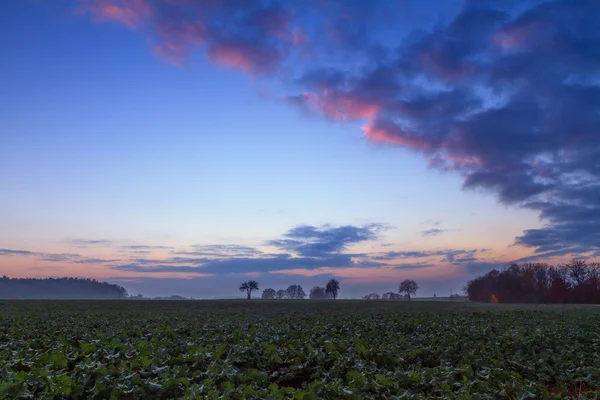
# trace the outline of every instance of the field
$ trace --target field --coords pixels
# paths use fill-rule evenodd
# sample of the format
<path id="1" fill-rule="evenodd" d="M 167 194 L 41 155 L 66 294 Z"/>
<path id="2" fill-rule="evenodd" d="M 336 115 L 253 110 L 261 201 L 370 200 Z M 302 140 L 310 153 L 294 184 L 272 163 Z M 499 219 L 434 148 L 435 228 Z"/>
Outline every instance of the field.
<path id="1" fill-rule="evenodd" d="M 227 399 L 401 399 L 446 398 L 451 399 L 600 398 L 600 307 L 560 306 L 514 306 L 440 302 L 321 301 L 257 301 L 144 302 L 140 301 L 103 302 L 31 301 L 0 302 L 0 398 L 59 398 L 166 399 L 176 398 Z"/>

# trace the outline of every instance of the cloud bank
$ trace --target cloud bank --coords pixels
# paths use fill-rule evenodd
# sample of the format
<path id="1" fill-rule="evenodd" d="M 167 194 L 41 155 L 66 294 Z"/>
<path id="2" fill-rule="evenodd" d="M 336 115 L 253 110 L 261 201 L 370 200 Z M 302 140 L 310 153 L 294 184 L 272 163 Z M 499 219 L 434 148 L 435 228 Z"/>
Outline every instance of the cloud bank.
<path id="1" fill-rule="evenodd" d="M 399 27 L 406 9 L 388 6 L 393 2 L 346 2 L 330 0 L 285 1 L 93 0 L 79 3 L 95 22 L 116 22 L 153 37 L 155 54 L 177 64 L 185 63 L 196 49 L 210 61 L 260 77 L 281 79 L 287 89 L 281 96 L 289 103 L 332 120 L 361 124 L 365 139 L 371 143 L 407 149 L 425 156 L 431 168 L 461 175 L 464 188 L 492 193 L 502 203 L 538 212 L 545 226 L 526 230 L 514 240 L 516 245 L 529 247 L 541 256 L 600 253 L 600 23 L 600 2 L 593 0 L 570 0 L 538 2 L 493 2 L 465 1 L 463 6 L 425 29 L 407 31 Z M 336 253 L 360 238 L 361 232 L 330 232 L 333 237 L 322 240 L 323 232 L 299 230 L 270 243 L 280 249 L 310 257 Z"/>
<path id="2" fill-rule="evenodd" d="M 266 241 L 264 245 L 276 249 L 277 253 L 269 253 L 253 247 L 233 244 L 204 244 L 174 249 L 167 246 L 132 245 L 116 247 L 134 248 L 132 252 L 118 259 L 86 256 L 72 253 L 48 253 L 17 249 L 0 249 L 0 257 L 32 257 L 41 263 L 59 262 L 65 265 L 97 265 L 111 270 L 131 274 L 149 276 L 160 274 L 177 274 L 191 277 L 240 274 L 254 274 L 328 275 L 335 276 L 356 274 L 361 276 L 367 270 L 375 275 L 382 271 L 410 271 L 433 267 L 441 263 L 456 266 L 485 261 L 485 249 L 447 249 L 424 251 L 352 252 L 352 246 L 364 244 L 380 245 L 380 233 L 389 226 L 377 223 L 372 223 L 359 226 L 349 225 L 340 226 L 328 225 L 315 226 L 302 225 L 291 228 L 279 238 Z M 141 256 L 137 249 L 154 249 L 153 253 Z"/>

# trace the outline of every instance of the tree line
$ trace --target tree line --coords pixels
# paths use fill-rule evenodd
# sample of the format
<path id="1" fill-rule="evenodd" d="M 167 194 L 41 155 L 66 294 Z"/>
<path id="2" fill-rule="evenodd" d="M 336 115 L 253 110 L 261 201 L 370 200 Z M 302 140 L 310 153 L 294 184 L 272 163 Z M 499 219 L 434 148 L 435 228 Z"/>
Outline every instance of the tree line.
<path id="1" fill-rule="evenodd" d="M 419 288 L 418 284 L 413 280 L 408 280 L 408 279 L 401 282 L 398 289 L 398 293 L 394 292 L 387 292 L 380 296 L 378 293 L 372 293 L 367 295 L 363 297 L 363 300 L 401 300 L 406 299 L 411 302 L 411 295 L 415 295 Z"/>
<path id="2" fill-rule="evenodd" d="M 307 296 L 301 285 L 290 285 L 286 290 L 282 289 L 276 290 L 272 288 L 264 289 L 261 298 L 264 299 L 305 299 Z M 335 279 L 330 279 L 324 287 L 315 286 L 309 291 L 309 299 L 337 299 L 340 288 L 340 283 Z M 259 290 L 259 283 L 253 280 L 250 280 L 242 283 L 238 289 L 242 292 L 246 292 L 247 298 L 250 301 L 252 292 Z"/>
<path id="3" fill-rule="evenodd" d="M 406 280 L 401 282 L 398 289 L 398 293 L 392 292 L 388 292 L 380 296 L 377 292 L 363 297 L 363 299 L 370 300 L 397 300 L 406 299 L 410 301 L 412 296 L 416 295 L 419 288 L 418 284 L 413 280 Z M 307 296 L 301 285 L 290 285 L 286 290 L 281 289 L 277 290 L 269 288 L 263 290 L 261 299 L 305 299 Z M 326 283 L 325 287 L 315 286 L 311 289 L 308 295 L 309 299 L 337 299 L 340 288 L 339 280 L 331 279 Z M 249 300 L 253 291 L 259 291 L 259 285 L 257 281 L 251 280 L 242 283 L 238 289 L 242 292 L 246 292 L 247 298 Z"/>
<path id="4" fill-rule="evenodd" d="M 468 282 L 464 289 L 470 301 L 485 302 L 516 303 L 565 303 L 600 304 L 600 264 L 575 259 L 569 263 L 555 266 L 544 263 L 513 264 L 501 271 L 495 269 Z"/>
<path id="5" fill-rule="evenodd" d="M 100 282 L 94 279 L 70 278 L 11 278 L 4 276 L 0 279 L 0 299 L 92 299 L 96 300 L 121 299 L 126 299 L 128 295 L 126 289 L 118 285 L 104 282 Z"/>

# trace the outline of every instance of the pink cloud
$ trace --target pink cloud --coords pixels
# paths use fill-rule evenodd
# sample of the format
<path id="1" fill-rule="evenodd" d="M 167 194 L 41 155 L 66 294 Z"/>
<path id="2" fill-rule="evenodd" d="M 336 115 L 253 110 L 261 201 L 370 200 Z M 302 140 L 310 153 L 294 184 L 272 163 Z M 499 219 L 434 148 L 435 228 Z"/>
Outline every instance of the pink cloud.
<path id="1" fill-rule="evenodd" d="M 359 99 L 347 94 L 338 96 L 335 100 L 340 110 L 342 110 L 343 114 L 352 119 L 372 117 L 378 113 L 381 109 L 380 105 L 374 102 Z"/>
<path id="2" fill-rule="evenodd" d="M 461 150 L 461 146 L 456 144 L 457 140 L 454 140 L 452 136 L 437 140 L 430 135 L 421 135 L 397 124 L 381 121 L 371 121 L 362 128 L 366 139 L 371 142 L 400 146 L 426 154 L 431 157 L 428 162 L 430 167 L 447 171 L 467 171 L 474 168 L 480 168 L 484 167 L 484 160 L 478 156 L 465 154 Z"/>
<path id="3" fill-rule="evenodd" d="M 464 272 L 448 264 L 441 264 L 422 268 L 408 269 L 388 267 L 377 269 L 377 273 L 373 274 L 373 269 L 360 269 L 360 272 L 352 273 L 343 273 L 340 275 L 334 274 L 344 279 L 343 283 L 348 284 L 361 284 L 387 282 L 393 282 L 394 285 L 405 279 L 414 279 L 418 281 L 423 280 L 430 281 L 445 280 L 464 277 Z"/>
<path id="4" fill-rule="evenodd" d="M 274 48 L 262 47 L 250 42 L 232 41 L 226 42 L 215 43 L 206 51 L 207 58 L 214 62 L 237 69 L 253 74 L 258 75 L 268 72 L 276 67 L 283 57 L 281 53 Z"/>
<path id="5" fill-rule="evenodd" d="M 240 35 L 231 37 L 225 35 L 217 29 L 208 27 L 202 20 L 211 17 L 217 5 L 217 1 L 205 1 L 201 3 L 189 0 L 165 0 L 165 4 L 177 8 L 184 7 L 186 11 L 193 10 L 192 14 L 168 13 L 155 13 L 150 0 L 84 0 L 82 9 L 91 14 L 93 19 L 98 22 L 111 21 L 118 22 L 132 29 L 137 28 L 145 22 L 149 22 L 149 27 L 158 37 L 160 42 L 152 47 L 153 52 L 158 56 L 178 65 L 182 64 L 195 48 L 206 45 L 206 56 L 211 61 L 256 75 L 272 71 L 283 59 L 285 51 L 279 50 L 294 42 L 294 31 L 290 29 L 287 17 L 281 10 L 261 10 L 249 16 L 249 28 L 257 30 L 260 40 L 249 40 Z M 276 47 L 269 40 L 277 38 L 280 46 Z"/>
<path id="6" fill-rule="evenodd" d="M 101 22 L 106 21 L 116 21 L 125 25 L 130 28 L 134 28 L 140 25 L 144 20 L 152 17 L 153 13 L 153 8 L 147 0 L 93 0 L 84 6 L 87 11 L 91 13 L 97 21 Z"/>
<path id="7" fill-rule="evenodd" d="M 405 147 L 423 152 L 431 152 L 435 149 L 432 144 L 408 129 L 404 129 L 396 125 L 390 124 L 378 124 L 371 121 L 360 128 L 364 131 L 364 136 L 368 141 L 378 143 L 388 144 Z"/>
<path id="8" fill-rule="evenodd" d="M 378 103 L 362 99 L 349 93 L 346 93 L 328 89 L 323 91 L 319 94 L 311 92 L 307 92 L 303 93 L 304 104 L 311 110 L 319 112 L 327 117 L 343 121 L 366 118 L 374 116 L 380 111 L 381 107 Z"/>
<path id="9" fill-rule="evenodd" d="M 532 31 L 535 28 L 532 26 L 521 26 L 519 27 L 511 27 L 503 29 L 499 31 L 493 36 L 492 40 L 495 45 L 505 49 L 510 49 L 523 46 L 527 40 L 531 37 Z"/>

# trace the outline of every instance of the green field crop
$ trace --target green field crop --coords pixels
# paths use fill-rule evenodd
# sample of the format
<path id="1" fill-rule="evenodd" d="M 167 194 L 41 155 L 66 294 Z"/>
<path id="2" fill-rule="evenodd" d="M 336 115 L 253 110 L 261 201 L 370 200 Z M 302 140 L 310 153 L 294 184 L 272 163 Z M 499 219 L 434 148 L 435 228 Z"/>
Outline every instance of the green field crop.
<path id="1" fill-rule="evenodd" d="M 101 398 L 124 399 L 399 399 L 444 398 L 452 399 L 600 398 L 600 307 L 556 306 L 477 305 L 468 303 L 348 301 L 197 301 L 193 302 L 127 301 L 70 302 L 66 301 L 0 301 L 0 398 L 43 398 L 60 399 Z"/>

